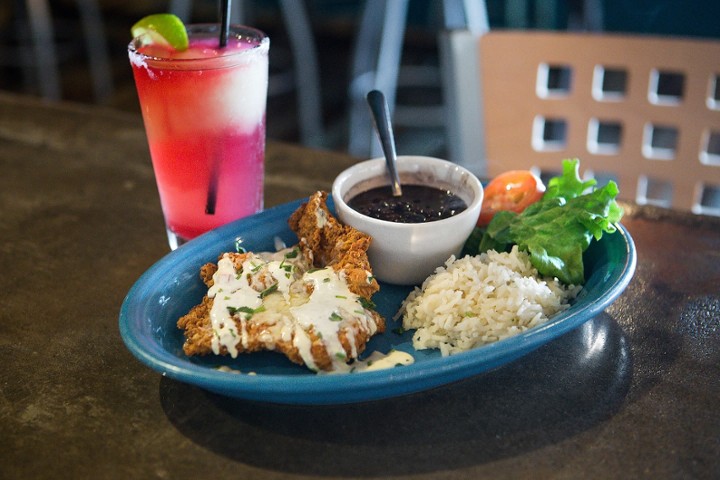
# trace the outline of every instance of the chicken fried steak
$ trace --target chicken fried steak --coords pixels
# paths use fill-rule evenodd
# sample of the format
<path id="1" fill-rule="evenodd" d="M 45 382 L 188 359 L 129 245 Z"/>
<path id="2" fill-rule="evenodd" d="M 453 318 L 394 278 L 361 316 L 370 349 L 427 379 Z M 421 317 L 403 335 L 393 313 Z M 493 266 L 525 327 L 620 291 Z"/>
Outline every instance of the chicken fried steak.
<path id="1" fill-rule="evenodd" d="M 344 371 L 349 368 L 347 364 L 361 354 L 371 336 L 386 329 L 384 319 L 371 308 L 370 297 L 380 288 L 372 275 L 366 252 L 370 242 L 370 237 L 338 222 L 327 209 L 327 193 L 319 191 L 289 217 L 289 225 L 299 238 L 298 245 L 272 253 L 223 253 L 216 264 L 208 263 L 201 268 L 201 277 L 209 290 L 203 301 L 178 321 L 178 328 L 184 330 L 186 340 L 183 348 L 186 355 L 228 354 L 235 358 L 239 353 L 272 350 L 283 353 L 292 361 L 316 371 Z"/>

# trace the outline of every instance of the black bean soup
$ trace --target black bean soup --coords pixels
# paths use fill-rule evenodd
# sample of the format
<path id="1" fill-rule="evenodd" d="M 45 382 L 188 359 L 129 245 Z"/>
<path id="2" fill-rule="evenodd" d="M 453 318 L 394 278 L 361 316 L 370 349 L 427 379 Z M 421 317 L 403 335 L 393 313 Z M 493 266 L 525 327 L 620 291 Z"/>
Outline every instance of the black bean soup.
<path id="1" fill-rule="evenodd" d="M 383 186 L 370 189 L 353 197 L 348 201 L 348 205 L 355 210 L 363 214 L 377 219 L 399 223 L 425 223 L 450 217 L 459 213 L 467 208 L 467 204 L 459 197 L 448 190 L 422 185 L 402 185 L 402 196 L 394 197 L 390 186 Z"/>

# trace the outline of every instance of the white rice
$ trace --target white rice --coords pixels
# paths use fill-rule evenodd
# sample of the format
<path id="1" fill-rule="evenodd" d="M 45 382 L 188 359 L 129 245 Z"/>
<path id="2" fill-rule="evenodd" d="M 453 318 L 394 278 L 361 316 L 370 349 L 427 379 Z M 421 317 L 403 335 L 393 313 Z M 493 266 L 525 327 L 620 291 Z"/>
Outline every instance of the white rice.
<path id="1" fill-rule="evenodd" d="M 545 322 L 555 314 L 569 308 L 568 301 L 576 296 L 581 287 L 563 285 L 556 279 L 539 277 L 537 270 L 531 265 L 528 254 L 514 247 L 510 253 L 499 253 L 492 251 L 476 256 L 467 256 L 461 259 L 450 258 L 444 266 L 440 267 L 407 297 L 399 313 L 403 315 L 403 328 L 408 329 L 417 329 L 413 337 L 414 349 L 439 348 L 443 357 L 515 335 Z"/>

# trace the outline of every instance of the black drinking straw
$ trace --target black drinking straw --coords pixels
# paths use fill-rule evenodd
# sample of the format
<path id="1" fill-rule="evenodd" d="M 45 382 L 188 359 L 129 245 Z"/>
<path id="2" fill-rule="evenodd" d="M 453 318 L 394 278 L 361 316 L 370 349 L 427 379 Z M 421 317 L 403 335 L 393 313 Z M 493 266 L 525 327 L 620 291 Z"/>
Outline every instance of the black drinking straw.
<path id="1" fill-rule="evenodd" d="M 217 191 L 217 186 L 219 174 L 219 160 L 216 156 L 212 161 L 206 205 L 205 213 L 211 215 L 215 214 Z M 221 19 L 219 41 L 219 48 L 225 48 L 227 44 L 229 32 L 230 20 L 231 0 L 221 0 Z"/>
<path id="2" fill-rule="evenodd" d="M 230 20 L 231 0 L 221 0 L 221 25 L 220 34 L 219 47 L 222 48 L 226 47 L 229 31 Z"/>
<path id="3" fill-rule="evenodd" d="M 217 192 L 217 188 L 219 173 L 219 159 L 215 157 L 212 162 L 208 189 L 206 202 L 205 213 L 209 215 L 215 215 Z"/>

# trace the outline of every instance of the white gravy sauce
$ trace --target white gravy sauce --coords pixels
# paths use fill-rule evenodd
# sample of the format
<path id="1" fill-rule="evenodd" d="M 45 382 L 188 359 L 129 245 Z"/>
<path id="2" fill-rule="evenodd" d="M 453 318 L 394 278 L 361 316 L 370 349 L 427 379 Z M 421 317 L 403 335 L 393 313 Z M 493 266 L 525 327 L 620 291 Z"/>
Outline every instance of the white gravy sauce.
<path id="1" fill-rule="evenodd" d="M 218 268 L 213 277 L 214 283 L 208 292 L 208 296 L 214 300 L 210 315 L 213 332 L 212 349 L 215 354 L 219 354 L 222 346 L 226 347 L 231 356 L 235 358 L 238 353 L 237 347 L 238 337 L 243 332 L 237 332 L 236 324 L 232 319 L 230 313 L 231 309 L 246 309 L 250 313 L 260 307 L 262 302 L 257 291 L 250 286 L 247 276 L 236 272 L 231 259 L 227 256 L 223 256 L 218 263 Z M 253 268 L 248 259 L 243 263 L 243 271 L 247 271 L 247 267 Z"/>
<path id="2" fill-rule="evenodd" d="M 348 373 L 358 373 L 362 372 L 375 371 L 414 364 L 414 358 L 409 353 L 393 350 L 386 354 L 376 351 L 363 360 L 355 360 L 352 364 L 348 365 L 344 368 L 331 372 L 320 372 L 325 374 Z M 230 373 L 243 374 L 242 371 L 225 366 L 220 366 L 216 370 Z M 257 375 L 256 372 L 250 371 L 245 375 Z"/>
<path id="3" fill-rule="evenodd" d="M 207 295 L 214 300 L 210 315 L 213 332 L 212 349 L 217 355 L 224 346 L 234 359 L 239 354 L 238 345 L 248 346 L 247 326 L 253 316 L 262 314 L 265 308 L 264 298 L 273 295 L 273 304 L 277 304 L 278 294 L 283 296 L 287 312 L 285 319 L 258 317 L 284 341 L 291 340 L 308 367 L 315 371 L 319 371 L 312 354 L 312 341 L 309 332 L 313 331 L 323 343 L 333 364 L 333 372 L 366 371 L 412 363 L 412 356 L 397 351 L 386 355 L 375 352 L 366 360 L 347 364 L 348 359 L 339 335 L 343 331 L 350 348 L 352 358 L 356 358 L 358 354 L 354 328 L 362 329 L 371 335 L 377 332 L 377 324 L 370 312 L 364 308 L 359 296 L 351 292 L 343 275 L 329 268 L 304 271 L 308 268 L 297 249 L 290 248 L 271 254 L 249 254 L 243 263 L 241 273 L 237 272 L 229 255 L 225 255 L 218 261 L 218 269 L 213 277 L 214 283 Z M 272 348 L 272 335 L 267 335 L 266 344 Z"/>
<path id="4" fill-rule="evenodd" d="M 414 363 L 414 358 L 409 354 L 405 352 L 397 350 L 392 350 L 386 354 L 376 351 L 363 360 L 358 360 L 349 366 L 352 372 L 372 371 L 393 368 L 397 366 L 402 366 L 409 365 Z"/>

